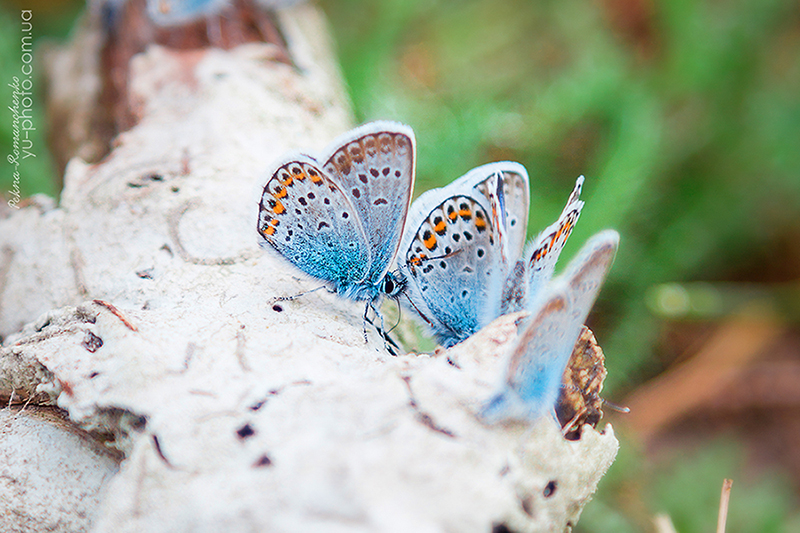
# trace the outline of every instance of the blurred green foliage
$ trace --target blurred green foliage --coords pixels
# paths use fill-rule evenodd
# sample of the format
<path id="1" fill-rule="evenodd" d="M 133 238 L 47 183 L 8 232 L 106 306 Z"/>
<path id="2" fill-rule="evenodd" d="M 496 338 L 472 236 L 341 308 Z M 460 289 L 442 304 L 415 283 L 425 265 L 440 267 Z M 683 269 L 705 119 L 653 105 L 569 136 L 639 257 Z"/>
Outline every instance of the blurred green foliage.
<path id="1" fill-rule="evenodd" d="M 590 321 L 605 352 L 609 373 L 605 391 L 617 397 L 660 370 L 658 340 L 662 324 L 646 307 L 645 292 L 660 283 L 700 280 L 790 281 L 800 277 L 799 254 L 785 259 L 775 251 L 800 239 L 800 5 L 794 0 L 669 1 L 623 0 L 584 1 L 474 0 L 320 0 L 331 22 L 358 121 L 391 118 L 412 125 L 418 138 L 417 193 L 446 184 L 477 165 L 496 160 L 519 160 L 530 172 L 532 193 L 529 232 L 532 236 L 556 218 L 578 174 L 586 175 L 584 212 L 560 263 L 564 264 L 590 235 L 607 226 L 622 234 L 621 250 Z M 744 452 L 731 441 L 705 444 L 692 455 L 680 455 L 658 465 L 650 464 L 631 442 L 623 442 L 619 458 L 602 483 L 594 502 L 585 509 L 579 530 L 617 532 L 651 530 L 653 512 L 666 512 L 681 533 L 712 531 L 723 477 L 734 478 L 728 531 L 800 531 L 800 520 L 787 483 L 777 477 L 755 476 L 743 469 Z M 0 108 L 0 151 L 7 155 L 11 141 L 8 82 L 20 68 L 18 4 L 0 5 Z M 37 159 L 20 167 L 22 193 L 55 192 L 52 166 L 44 147 L 43 95 L 37 93 Z M 41 1 L 35 13 L 36 36 L 66 36 L 76 2 L 66 1 L 57 9 Z M 10 170 L 0 172 L 0 195 L 10 190 Z"/>
<path id="2" fill-rule="evenodd" d="M 0 172 L 0 196 L 9 199 L 13 198 L 10 192 L 13 187 L 15 166 L 9 163 L 7 158 L 12 152 L 15 141 L 15 135 L 19 135 L 16 140 L 18 144 L 25 140 L 32 141 L 29 152 L 36 155 L 19 160 L 19 178 L 18 185 L 23 198 L 37 192 L 46 192 L 52 195 L 55 191 L 51 160 L 45 142 L 46 125 L 43 119 L 43 108 L 40 87 L 41 74 L 34 63 L 33 78 L 34 104 L 30 109 L 32 116 L 32 129 L 26 132 L 14 133 L 12 113 L 8 107 L 13 105 L 12 89 L 11 85 L 15 77 L 20 81 L 26 78 L 21 72 L 21 32 L 19 11 L 13 12 L 3 9 L 0 13 L 0 33 L 3 37 L 0 41 L 0 101 L 2 110 L 0 124 L 0 147 L 2 155 L 2 172 Z M 25 108 L 19 108 L 18 113 L 23 113 Z"/>
<path id="3" fill-rule="evenodd" d="M 655 489 L 651 495 L 651 508 L 668 513 L 677 531 L 685 532 L 715 531 L 723 478 L 735 479 L 731 492 L 726 532 L 731 533 L 758 532 L 789 532 L 783 526 L 785 517 L 793 511 L 790 481 L 773 472 L 771 477 L 750 475 L 742 466 L 745 462 L 744 452 L 730 440 L 719 440 L 708 444 L 701 449 L 689 454 L 682 454 L 679 461 L 672 458 L 657 467 L 654 473 Z"/>

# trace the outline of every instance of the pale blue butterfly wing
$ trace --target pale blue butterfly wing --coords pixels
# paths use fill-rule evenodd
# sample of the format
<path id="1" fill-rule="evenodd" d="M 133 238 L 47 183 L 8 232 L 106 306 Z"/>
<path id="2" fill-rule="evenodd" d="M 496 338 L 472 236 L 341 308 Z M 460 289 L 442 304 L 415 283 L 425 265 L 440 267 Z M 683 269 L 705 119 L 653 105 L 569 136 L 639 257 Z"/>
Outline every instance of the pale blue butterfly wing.
<path id="1" fill-rule="evenodd" d="M 336 141 L 336 148 L 323 166 L 327 174 L 336 178 L 355 207 L 358 217 L 362 221 L 371 254 L 368 279 L 383 279 L 395 257 L 402 236 L 412 194 L 415 168 L 415 145 L 413 133 L 411 129 L 396 123 L 374 122 L 358 128 Z"/>
<path id="2" fill-rule="evenodd" d="M 370 262 L 370 253 L 365 232 L 354 206 L 341 187 L 321 170 L 313 159 L 302 155 L 296 155 L 277 167 L 263 190 L 259 213 L 259 231 L 262 246 L 267 244 L 285 259 L 307 274 L 324 281 L 336 292 L 345 292 L 349 287 L 361 285 L 367 280 Z"/>
<path id="3" fill-rule="evenodd" d="M 477 190 L 490 201 L 490 206 L 501 212 L 496 216 L 503 222 L 499 227 L 504 247 L 504 252 L 509 262 L 520 256 L 525 245 L 529 211 L 529 201 L 530 195 L 528 174 L 524 167 L 518 163 L 512 162 L 496 162 L 477 167 L 455 182 L 463 181 L 461 186 L 471 187 Z M 502 185 L 499 191 L 501 195 L 496 192 L 498 185 Z M 502 200 L 497 197 L 502 195 Z"/>
<path id="4" fill-rule="evenodd" d="M 542 231 L 527 245 L 522 259 L 511 267 L 503 290 L 501 314 L 528 309 L 535 303 L 537 294 L 551 279 L 558 259 L 579 218 L 584 202 L 579 200 L 585 177 L 579 176 L 562 212 L 556 221 Z"/>
<path id="5" fill-rule="evenodd" d="M 528 178 L 524 168 L 519 164 L 507 162 L 485 165 L 475 169 L 444 188 L 428 191 L 415 201 L 409 214 L 408 229 L 400 245 L 397 267 L 406 280 L 405 294 L 411 306 L 431 328 L 442 345 L 448 347 L 467 338 L 495 317 L 499 305 L 499 295 L 505 275 L 503 236 L 518 249 L 512 253 L 520 254 L 524 240 L 528 201 Z"/>
<path id="6" fill-rule="evenodd" d="M 442 345 L 447 347 L 463 340 L 480 328 L 485 305 L 489 300 L 488 288 L 498 265 L 498 252 L 496 231 L 490 223 L 486 208 L 473 197 L 456 195 L 448 197 L 433 208 L 419 225 L 408 248 L 402 248 L 401 259 L 406 263 L 399 268 L 407 282 L 405 293 L 414 308 L 431 327 Z"/>
<path id="7" fill-rule="evenodd" d="M 334 142 L 322 164 L 312 157 L 300 154 L 288 157 L 277 164 L 264 187 L 259 206 L 258 231 L 262 247 L 274 250 L 301 271 L 322 281 L 341 296 L 355 300 L 375 300 L 387 287 L 388 271 L 397 251 L 413 189 L 415 142 L 411 128 L 391 122 L 374 122 L 353 130 Z"/>
<path id="8" fill-rule="evenodd" d="M 564 274 L 552 280 L 541 292 L 536 301 L 535 309 L 521 327 L 519 336 L 512 348 L 503 384 L 500 391 L 482 409 L 481 415 L 488 423 L 509 419 L 533 420 L 551 410 L 557 400 L 563 373 L 585 321 L 614 258 L 620 237 L 614 230 L 605 230 L 592 237 L 568 266 Z"/>
<path id="9" fill-rule="evenodd" d="M 584 204 L 580 197 L 585 177 L 579 176 L 565 206 L 557 221 L 540 232 L 527 248 L 525 255 L 528 259 L 528 271 L 529 295 L 535 295 L 552 277 L 557 260 L 577 222 Z"/>

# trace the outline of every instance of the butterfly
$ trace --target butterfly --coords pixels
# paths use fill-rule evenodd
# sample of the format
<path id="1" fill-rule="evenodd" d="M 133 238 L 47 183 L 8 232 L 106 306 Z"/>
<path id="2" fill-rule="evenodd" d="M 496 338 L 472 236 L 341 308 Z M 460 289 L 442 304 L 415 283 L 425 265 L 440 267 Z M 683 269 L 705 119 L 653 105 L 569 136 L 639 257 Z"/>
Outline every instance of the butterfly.
<path id="1" fill-rule="evenodd" d="M 464 340 L 502 314 L 526 308 L 552 275 L 556 261 L 580 214 L 583 204 L 579 199 L 584 177 L 578 179 L 566 206 L 557 221 L 533 239 L 524 252 L 529 204 L 529 179 L 524 166 L 513 162 L 497 162 L 477 167 L 445 187 L 426 192 L 412 204 L 406 231 L 400 245 L 398 256 L 398 271 L 406 281 L 405 294 L 411 307 L 430 326 L 438 340 L 446 348 Z"/>
<path id="2" fill-rule="evenodd" d="M 581 332 L 584 323 L 611 266 L 619 243 L 619 234 L 613 230 L 605 230 L 591 237 L 569 264 L 563 274 L 551 280 L 536 297 L 532 313 L 522 324 L 517 338 L 510 351 L 508 363 L 501 388 L 482 408 L 481 415 L 486 422 L 493 423 L 507 419 L 533 420 L 554 408 L 561 387 L 564 371 Z"/>
<path id="3" fill-rule="evenodd" d="M 304 154 L 291 154 L 274 164 L 261 194 L 257 228 L 260 246 L 273 251 L 302 272 L 322 282 L 330 291 L 348 299 L 368 302 L 364 315 L 382 295 L 397 296 L 403 288 L 402 279 L 389 271 L 398 249 L 410 203 L 415 171 L 415 137 L 410 127 L 395 122 L 377 121 L 354 129 L 335 140 L 320 159 Z"/>
<path id="4" fill-rule="evenodd" d="M 147 0 L 147 11 L 151 20 L 158 25 L 167 27 L 187 24 L 217 15 L 226 9 L 232 6 L 231 0 Z"/>

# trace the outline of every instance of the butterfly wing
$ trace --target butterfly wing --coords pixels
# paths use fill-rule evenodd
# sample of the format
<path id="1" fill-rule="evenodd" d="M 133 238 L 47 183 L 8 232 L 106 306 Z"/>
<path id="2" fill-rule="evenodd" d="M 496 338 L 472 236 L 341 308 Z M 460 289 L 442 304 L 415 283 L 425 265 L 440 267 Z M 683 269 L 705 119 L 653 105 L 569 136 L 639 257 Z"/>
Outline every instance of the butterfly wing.
<path id="1" fill-rule="evenodd" d="M 345 293 L 365 280 L 368 274 L 369 254 L 366 236 L 355 207 L 339 185 L 320 169 L 314 159 L 303 155 L 297 155 L 284 160 L 271 175 L 263 190 L 259 206 L 258 229 L 261 247 L 274 249 L 283 257 L 302 271 L 325 282 L 338 292 Z"/>
<path id="2" fill-rule="evenodd" d="M 559 256 L 572 232 L 581 212 L 584 202 L 580 200 L 580 196 L 585 178 L 581 175 L 577 180 L 565 206 L 556 222 L 546 228 L 534 239 L 528 247 L 525 254 L 527 258 L 527 283 L 526 298 L 529 306 L 535 304 L 536 294 L 545 286 L 552 276 Z"/>
<path id="3" fill-rule="evenodd" d="M 399 268 L 409 282 L 405 292 L 412 306 L 432 328 L 442 345 L 450 346 L 465 339 L 499 315 L 499 296 L 507 267 L 504 255 L 508 253 L 520 255 L 525 236 L 528 210 L 528 176 L 523 166 L 511 162 L 501 162 L 482 166 L 472 170 L 444 188 L 428 191 L 413 203 L 409 217 L 408 228 L 401 243 L 398 259 Z"/>
<path id="4" fill-rule="evenodd" d="M 338 183 L 353 205 L 365 231 L 369 252 L 368 272 L 366 282 L 374 285 L 384 277 L 396 255 L 406 219 L 413 189 L 415 164 L 415 138 L 411 128 L 395 122 L 378 121 L 370 123 L 355 129 L 335 141 L 323 168 L 332 179 Z"/>
<path id="5" fill-rule="evenodd" d="M 613 230 L 606 230 L 592 237 L 569 265 L 565 273 L 552 281 L 538 301 L 537 309 L 522 327 L 519 337 L 512 350 L 503 388 L 483 409 L 482 416 L 489 422 L 512 418 L 532 420 L 551 409 L 557 399 L 563 373 L 585 321 L 613 260 L 620 236 Z"/>
<path id="6" fill-rule="evenodd" d="M 504 221 L 503 225 L 498 228 L 501 232 L 501 238 L 504 242 L 507 260 L 512 263 L 521 255 L 525 243 L 529 210 L 529 179 L 526 169 L 519 163 L 507 161 L 486 164 L 471 170 L 451 185 L 460 190 L 474 188 L 490 201 L 490 205 L 496 202 L 499 210 L 498 217 Z M 497 195 L 498 177 L 502 187 Z"/>
<path id="7" fill-rule="evenodd" d="M 415 201 L 409 221 L 409 228 L 415 229 L 406 233 L 400 249 L 399 268 L 407 281 L 406 294 L 412 306 L 433 329 L 441 344 L 447 347 L 465 339 L 482 327 L 487 306 L 491 299 L 490 288 L 498 267 L 499 248 L 496 231 L 492 225 L 487 207 L 476 197 L 464 195 L 451 195 L 452 188 L 447 188 L 429 191 Z"/>

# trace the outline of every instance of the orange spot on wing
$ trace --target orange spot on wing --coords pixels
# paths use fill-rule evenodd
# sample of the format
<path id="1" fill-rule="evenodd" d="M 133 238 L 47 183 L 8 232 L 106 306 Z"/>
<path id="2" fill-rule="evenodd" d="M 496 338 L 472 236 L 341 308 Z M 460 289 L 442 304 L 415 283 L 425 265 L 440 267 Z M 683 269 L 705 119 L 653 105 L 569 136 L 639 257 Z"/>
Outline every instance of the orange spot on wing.
<path id="1" fill-rule="evenodd" d="M 444 220 L 442 218 L 439 223 L 434 226 L 434 231 L 440 235 L 444 233 L 446 229 L 446 224 Z"/>
<path id="2" fill-rule="evenodd" d="M 429 250 L 433 250 L 436 246 L 437 241 L 435 235 L 429 233 L 428 237 L 423 239 L 423 243 L 426 247 Z"/>
<path id="3" fill-rule="evenodd" d="M 274 208 L 273 206 L 273 210 L 277 215 L 283 214 L 286 210 L 282 203 L 278 201 L 276 201 Z"/>
<path id="4" fill-rule="evenodd" d="M 313 171 L 309 171 L 309 175 L 311 179 L 312 182 L 316 184 L 320 184 L 322 182 L 322 178 L 317 172 Z"/>
<path id="5" fill-rule="evenodd" d="M 284 198 L 288 195 L 286 188 L 282 187 L 274 193 L 274 197 L 278 199 Z"/>

